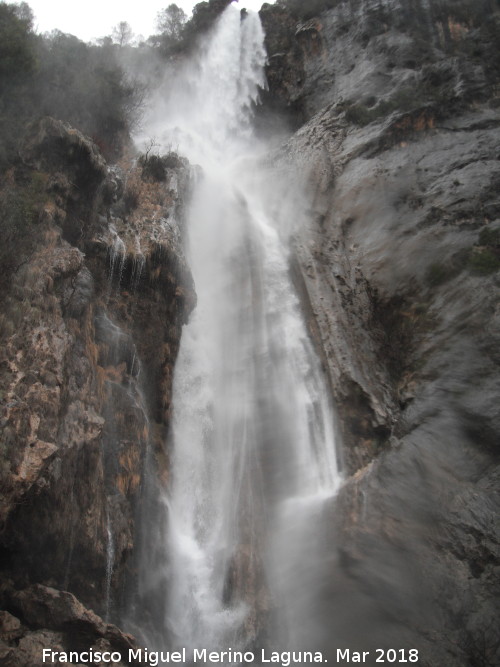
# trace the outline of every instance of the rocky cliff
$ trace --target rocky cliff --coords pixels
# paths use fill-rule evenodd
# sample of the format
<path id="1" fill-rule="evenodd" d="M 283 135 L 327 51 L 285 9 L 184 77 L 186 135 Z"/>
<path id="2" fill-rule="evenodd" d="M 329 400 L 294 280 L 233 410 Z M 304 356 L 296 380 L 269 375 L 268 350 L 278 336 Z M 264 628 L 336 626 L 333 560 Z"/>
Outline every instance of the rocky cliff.
<path id="1" fill-rule="evenodd" d="M 9 198 L 10 211 L 19 211 L 24 241 L 16 244 L 14 261 L 4 258 L 1 368 L 2 381 L 1 522 L 0 554 L 3 571 L 2 598 L 4 608 L 1 655 L 13 665 L 39 664 L 42 647 L 72 647 L 79 623 L 88 628 L 88 640 L 115 645 L 131 642 L 63 591 L 71 591 L 107 619 L 134 579 L 132 553 L 138 532 L 135 524 L 144 502 L 145 474 L 155 468 L 161 477 L 167 474 L 165 435 L 169 420 L 172 374 L 182 326 L 196 302 L 192 280 L 182 252 L 183 207 L 190 184 L 190 166 L 175 155 L 146 157 L 140 164 L 125 160 L 122 165 L 109 168 L 93 143 L 74 129 L 48 117 L 30 128 L 21 150 L 19 163 L 8 174 L 1 193 Z"/>
<path id="2" fill-rule="evenodd" d="M 266 113 L 285 112 L 297 131 L 276 154 L 275 164 L 294 163 L 307 177 L 313 212 L 308 227 L 294 230 L 292 270 L 336 399 L 344 447 L 346 481 L 324 531 L 331 541 L 331 572 L 317 616 L 318 642 L 328 652 L 340 645 L 357 649 L 417 647 L 422 665 L 492 665 L 500 663 L 499 618 L 498 448 L 500 424 L 499 331 L 500 242 L 499 15 L 497 2 L 336 1 L 312 3 L 279 2 L 260 11 L 267 35 L 269 89 L 264 99 Z"/>
<path id="3" fill-rule="evenodd" d="M 359 650 L 417 648 L 422 666 L 479 667 L 498 664 L 499 537 L 498 532 L 498 460 L 500 381 L 498 372 L 500 235 L 499 30 L 498 2 L 440 0 L 280 0 L 260 11 L 267 39 L 269 90 L 263 93 L 261 128 L 273 127 L 276 114 L 295 131 L 271 158 L 275 168 L 295 166 L 308 190 L 311 214 L 306 225 L 292 231 L 292 270 L 311 331 L 335 397 L 343 446 L 345 484 L 324 518 L 325 578 L 314 617 L 315 647 L 331 657 L 339 647 Z M 151 511 L 150 477 L 166 480 L 169 470 L 165 436 L 170 416 L 172 374 L 182 326 L 195 304 L 194 286 L 182 252 L 183 212 L 190 186 L 188 164 L 174 154 L 107 166 L 96 147 L 76 130 L 49 118 L 30 127 L 17 164 L 1 182 L 2 222 L 16 251 L 0 250 L 2 297 L 0 369 L 2 418 L 0 563 L 4 574 L 0 594 L 0 658 L 11 667 L 38 665 L 42 648 L 122 650 L 134 641 L 107 621 L 135 584 L 134 551 L 141 547 L 140 512 Z"/>

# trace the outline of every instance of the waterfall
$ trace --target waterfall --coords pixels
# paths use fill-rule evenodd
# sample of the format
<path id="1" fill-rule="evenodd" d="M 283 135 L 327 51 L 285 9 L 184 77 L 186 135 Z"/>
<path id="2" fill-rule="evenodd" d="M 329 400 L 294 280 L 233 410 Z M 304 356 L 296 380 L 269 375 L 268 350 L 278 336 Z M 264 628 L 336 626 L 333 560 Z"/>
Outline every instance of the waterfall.
<path id="1" fill-rule="evenodd" d="M 111 607 L 111 589 L 115 555 L 114 537 L 111 524 L 109 508 L 109 503 L 106 508 L 106 531 L 107 535 L 106 558 L 105 594 L 105 619 L 109 623 L 109 619 Z"/>
<path id="2" fill-rule="evenodd" d="M 334 441 L 333 417 L 324 378 L 305 326 L 291 280 L 279 204 L 269 201 L 268 173 L 264 173 L 251 129 L 251 109 L 265 83 L 263 34 L 258 15 L 251 13 L 241 22 L 239 11 L 229 5 L 196 60 L 171 87 L 171 96 L 152 130 L 166 148 L 173 146 L 202 168 L 189 215 L 188 252 L 198 297 L 198 306 L 184 330 L 174 378 L 171 481 L 163 496 L 167 526 L 163 566 L 169 587 L 162 624 L 168 646 L 176 648 L 222 650 L 264 646 L 265 642 L 273 648 L 304 648 L 308 637 L 300 637 L 299 628 L 315 599 L 302 588 L 313 591 L 319 572 L 310 573 L 307 562 L 314 562 L 319 533 L 317 519 L 325 499 L 333 495 L 339 482 Z"/>

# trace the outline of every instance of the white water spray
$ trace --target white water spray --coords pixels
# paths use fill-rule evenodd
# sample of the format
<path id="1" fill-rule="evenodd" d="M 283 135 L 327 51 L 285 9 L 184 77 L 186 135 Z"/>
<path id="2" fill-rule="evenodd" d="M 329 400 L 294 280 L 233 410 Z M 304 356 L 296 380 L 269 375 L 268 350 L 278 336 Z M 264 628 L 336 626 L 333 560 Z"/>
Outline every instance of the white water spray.
<path id="1" fill-rule="evenodd" d="M 111 592 L 112 578 L 114 566 L 115 552 L 114 538 L 112 530 L 109 508 L 107 505 L 106 510 L 106 531 L 107 535 L 106 558 L 105 596 L 105 621 L 109 623 L 109 619 L 111 607 Z"/>
<path id="2" fill-rule="evenodd" d="M 311 583 L 304 571 L 305 550 L 315 531 L 311 523 L 338 485 L 332 414 L 323 375 L 305 328 L 289 274 L 286 248 L 278 233 L 283 221 L 269 216 L 270 206 L 264 185 L 270 174 L 264 174 L 255 155 L 251 126 L 251 107 L 264 83 L 265 49 L 258 15 L 251 14 L 242 22 L 238 11 L 231 6 L 223 14 L 212 37 L 203 50 L 200 61 L 185 72 L 166 109 L 164 118 L 153 130 L 155 135 L 202 167 L 203 172 L 192 202 L 189 224 L 189 252 L 199 303 L 183 334 L 174 383 L 174 401 L 172 482 L 163 499 L 169 515 L 165 561 L 168 565 L 168 603 L 164 620 L 170 646 L 219 650 L 259 645 L 269 622 L 278 629 L 273 641 L 286 647 L 293 624 L 300 623 L 310 601 L 299 582 Z"/>

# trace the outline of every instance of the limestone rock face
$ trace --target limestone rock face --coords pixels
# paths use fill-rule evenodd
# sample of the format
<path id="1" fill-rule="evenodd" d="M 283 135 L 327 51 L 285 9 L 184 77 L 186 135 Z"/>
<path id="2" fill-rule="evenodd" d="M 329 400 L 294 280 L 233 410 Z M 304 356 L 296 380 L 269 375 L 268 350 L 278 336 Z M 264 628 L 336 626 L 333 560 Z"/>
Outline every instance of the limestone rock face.
<path id="1" fill-rule="evenodd" d="M 318 15 L 303 17 L 294 1 L 262 9 L 269 45 L 289 44 L 279 58 L 283 69 L 272 71 L 270 96 L 297 109 L 296 123 L 303 125 L 277 154 L 275 164 L 294 164 L 307 177 L 312 213 L 308 224 L 293 231 L 293 269 L 309 323 L 335 395 L 342 434 L 346 481 L 324 530 L 331 540 L 329 578 L 317 611 L 318 645 L 333 653 L 337 636 L 354 649 L 416 647 L 424 665 L 496 664 L 500 659 L 497 631 L 500 557 L 498 448 L 500 429 L 500 381 L 498 368 L 500 260 L 500 124 L 498 94 L 498 11 L 494 3 L 424 2 L 350 0 L 322 3 Z M 289 74 L 298 58 L 302 64 L 301 80 L 291 87 Z M 296 24 L 284 37 L 282 13 Z M 327 631 L 322 632 L 324 618 L 330 619 Z"/>
<path id="2" fill-rule="evenodd" d="M 72 178 L 74 182 L 100 184 L 106 175 L 106 163 L 95 144 L 76 129 L 67 124 L 49 117 L 45 117 L 40 121 L 32 125 L 27 132 L 20 152 L 23 160 L 40 170 L 45 169 L 61 170 L 65 166 L 67 176 Z"/>
<path id="3" fill-rule="evenodd" d="M 500 215 L 499 14 L 494 0 L 310 0 L 280 0 L 260 11 L 267 39 L 269 91 L 262 93 L 266 114 L 282 113 L 297 131 L 274 156 L 274 166 L 294 166 L 307 181 L 311 217 L 305 226 L 293 229 L 292 272 L 337 405 L 346 481 L 324 518 L 328 573 L 311 625 L 317 628 L 316 648 L 331 656 L 337 647 L 361 650 L 417 648 L 422 666 L 494 665 L 500 661 L 498 638 L 500 537 L 498 533 L 500 400 L 499 359 Z M 172 374 L 182 328 L 196 302 L 193 283 L 183 252 L 183 206 L 189 195 L 189 166 L 174 154 L 161 159 L 161 170 L 129 161 L 109 169 L 91 141 L 62 123 L 47 118 L 31 128 L 20 153 L 23 163 L 8 177 L 19 190 L 36 180 L 38 216 L 30 230 L 37 242 L 14 265 L 2 300 L 1 341 L 0 558 L 8 583 L 0 592 L 0 658 L 11 667 L 34 667 L 43 647 L 68 651 L 83 629 L 95 647 L 129 646 L 130 639 L 104 620 L 121 594 L 124 580 L 133 581 L 137 519 L 144 504 L 144 474 L 155 467 L 163 481 L 168 477 L 168 452 L 163 445 L 170 417 Z M 228 0 L 213 0 L 199 10 L 200 20 L 218 15 Z M 245 567 L 243 553 L 230 576 L 236 581 Z"/>
<path id="4" fill-rule="evenodd" d="M 131 162 L 109 169 L 94 144 L 77 131 L 54 119 L 45 119 L 30 129 L 21 153 L 23 163 L 12 177 L 21 193 L 25 182 L 42 184 L 37 221 L 30 231 L 37 241 L 12 275 L 3 299 L 2 340 L 0 362 L 2 385 L 1 532 L 0 548 L 6 573 L 18 588 L 35 582 L 71 591 L 102 614 L 113 614 L 113 601 L 123 594 L 124 573 L 130 574 L 146 458 L 157 460 L 163 477 L 167 473 L 164 440 L 170 414 L 172 371 L 178 348 L 181 329 L 195 303 L 194 285 L 182 251 L 183 202 L 188 199 L 189 167 L 185 161 L 172 161 L 161 184 L 142 180 L 142 167 Z"/>
<path id="5" fill-rule="evenodd" d="M 292 126 L 297 126 L 303 119 L 303 104 L 301 93 L 304 84 L 305 72 L 304 68 L 305 64 L 304 54 L 295 35 L 297 27 L 296 19 L 285 6 L 275 4 L 271 5 L 266 3 L 262 8 L 260 14 L 262 23 L 266 36 L 266 47 L 268 55 L 268 61 L 266 69 L 266 76 L 269 90 L 261 92 L 263 106 L 258 109 L 258 113 L 262 113 L 262 109 L 270 109 L 277 112 L 286 118 Z"/>
<path id="6" fill-rule="evenodd" d="M 448 107 L 461 101 L 488 97 L 494 90 L 498 76 L 498 29 L 495 3 L 488 0 L 472 3 L 467 0 L 448 1 L 437 3 L 408 0 L 384 0 L 378 3 L 371 0 L 319 0 L 306 3 L 285 0 L 274 5 L 265 4 L 260 13 L 265 32 L 269 57 L 268 74 L 270 100 L 275 103 L 279 101 L 282 107 L 294 106 L 298 113 L 297 121 L 299 125 L 327 105 L 340 103 L 355 107 L 351 115 L 384 116 L 391 110 L 400 110 L 426 102 Z"/>

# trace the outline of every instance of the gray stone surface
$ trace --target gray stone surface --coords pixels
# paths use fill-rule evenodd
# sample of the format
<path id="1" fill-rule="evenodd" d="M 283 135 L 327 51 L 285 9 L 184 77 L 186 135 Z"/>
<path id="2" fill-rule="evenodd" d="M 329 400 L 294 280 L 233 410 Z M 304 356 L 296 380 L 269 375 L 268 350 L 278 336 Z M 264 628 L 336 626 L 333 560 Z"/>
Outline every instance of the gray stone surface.
<path id="1" fill-rule="evenodd" d="M 499 488 L 500 378 L 499 374 L 500 162 L 498 90 L 498 14 L 492 3 L 376 2 L 348 0 L 326 3 L 324 12 L 301 23 L 297 3 L 287 2 L 263 10 L 270 45 L 278 38 L 289 47 L 272 73 L 275 107 L 293 108 L 299 129 L 274 157 L 278 166 L 293 164 L 307 178 L 311 210 L 309 222 L 293 231 L 293 270 L 308 320 L 328 373 L 336 400 L 343 440 L 346 481 L 325 523 L 325 560 L 330 572 L 316 616 L 317 641 L 334 660 L 336 647 L 373 651 L 377 648 L 419 648 L 421 666 L 499 665 Z M 283 18 L 275 27 L 272 16 L 288 9 L 288 23 L 295 16 L 295 29 L 283 35 Z M 292 62 L 301 62 L 300 84 L 289 87 Z"/>

